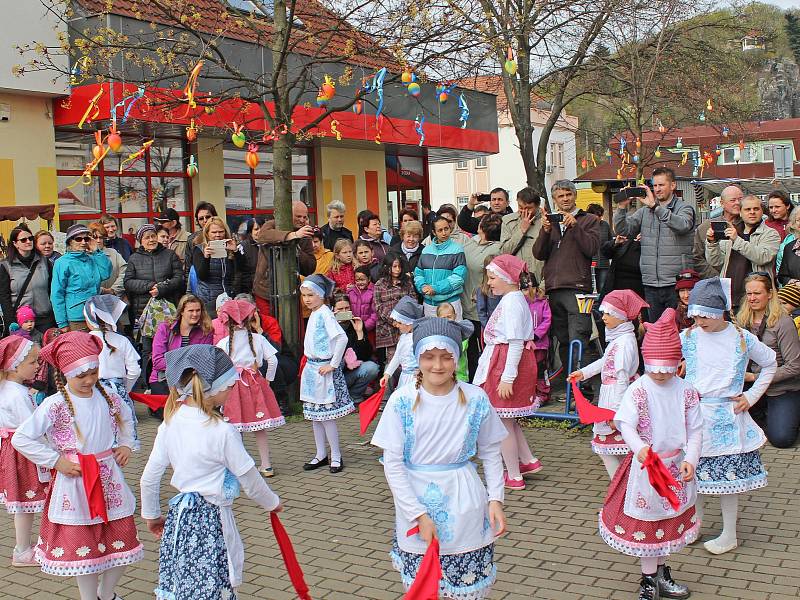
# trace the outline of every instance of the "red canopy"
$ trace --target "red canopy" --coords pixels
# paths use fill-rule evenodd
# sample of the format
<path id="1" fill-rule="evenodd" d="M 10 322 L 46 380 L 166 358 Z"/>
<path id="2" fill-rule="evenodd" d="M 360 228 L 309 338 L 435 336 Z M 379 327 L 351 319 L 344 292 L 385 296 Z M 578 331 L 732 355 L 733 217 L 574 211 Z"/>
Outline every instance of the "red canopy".
<path id="1" fill-rule="evenodd" d="M 25 205 L 0 207 L 0 220 L 6 220 L 15 221 L 24 218 L 28 220 L 33 220 L 39 218 L 49 221 L 53 220 L 55 213 L 55 204 L 47 204 L 45 205 Z"/>

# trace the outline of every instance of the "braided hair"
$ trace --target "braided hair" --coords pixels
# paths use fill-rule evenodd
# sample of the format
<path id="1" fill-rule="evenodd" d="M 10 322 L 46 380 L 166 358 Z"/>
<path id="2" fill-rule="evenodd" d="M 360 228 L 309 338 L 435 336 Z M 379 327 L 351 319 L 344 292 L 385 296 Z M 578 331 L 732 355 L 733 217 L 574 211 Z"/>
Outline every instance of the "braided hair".
<path id="1" fill-rule="evenodd" d="M 105 323 L 100 323 L 100 329 L 102 338 L 105 345 L 109 348 L 109 352 L 112 354 L 118 349 L 107 341 L 106 335 L 109 326 Z"/>
<path id="2" fill-rule="evenodd" d="M 60 370 L 56 370 L 54 375 L 56 386 L 59 392 L 64 398 L 69 411 L 72 418 L 75 429 L 77 439 L 83 441 L 83 436 L 77 423 L 75 410 L 73 402 L 67 390 L 67 383 L 65 375 Z M 119 411 L 114 411 L 115 407 L 113 400 L 106 389 L 98 382 L 95 383 L 95 387 L 104 398 L 108 406 L 110 413 L 114 412 L 114 417 L 116 424 L 121 428 L 123 424 Z"/>
<path id="3" fill-rule="evenodd" d="M 416 409 L 421 401 L 421 395 L 419 390 L 422 385 L 423 379 L 423 375 L 421 371 L 418 371 L 416 375 L 415 383 L 415 387 L 417 390 L 417 394 L 411 411 L 416 410 Z M 456 373 L 454 371 L 453 376 L 453 380 L 458 388 L 458 393 L 459 405 L 463 406 L 467 404 L 466 396 L 463 390 L 462 386 L 458 385 Z"/>

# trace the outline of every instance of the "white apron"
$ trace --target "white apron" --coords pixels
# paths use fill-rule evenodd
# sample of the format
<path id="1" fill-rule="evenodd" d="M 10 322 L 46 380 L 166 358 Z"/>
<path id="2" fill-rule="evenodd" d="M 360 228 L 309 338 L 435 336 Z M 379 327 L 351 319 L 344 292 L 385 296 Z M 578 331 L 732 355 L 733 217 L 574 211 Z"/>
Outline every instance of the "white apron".
<path id="1" fill-rule="evenodd" d="M 703 439 L 701 457 L 711 457 L 745 453 L 758 449 L 766 443 L 766 437 L 763 431 L 754 421 L 747 410 L 738 413 L 734 412 L 735 402 L 728 398 L 718 398 L 702 397 L 700 406 L 703 417 Z"/>
<path id="2" fill-rule="evenodd" d="M 301 376 L 300 395 L 300 401 L 321 405 L 325 405 L 332 404 L 336 401 L 336 397 L 332 372 L 323 375 L 319 373 L 319 368 L 330 365 L 330 359 L 314 359 L 308 358 Z"/>
<path id="3" fill-rule="evenodd" d="M 675 517 L 680 515 L 696 503 L 697 490 L 695 478 L 688 482 L 682 482 L 680 475 L 680 466 L 686 454 L 681 450 L 670 453 L 659 454 L 667 469 L 673 476 L 678 484 L 678 489 L 673 488 L 680 503 L 677 510 L 673 509 L 666 498 L 661 497 L 650 484 L 647 471 L 635 456 L 631 463 L 623 510 L 626 515 L 639 520 L 650 521 L 658 521 Z"/>

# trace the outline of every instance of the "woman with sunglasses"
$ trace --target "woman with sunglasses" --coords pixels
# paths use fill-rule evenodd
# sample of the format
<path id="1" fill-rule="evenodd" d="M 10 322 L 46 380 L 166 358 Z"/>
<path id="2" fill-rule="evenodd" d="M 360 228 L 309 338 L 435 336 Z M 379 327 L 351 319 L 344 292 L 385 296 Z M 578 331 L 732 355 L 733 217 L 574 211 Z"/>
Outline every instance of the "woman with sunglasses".
<path id="1" fill-rule="evenodd" d="M 49 260 L 41 255 L 34 247 L 34 237 L 26 225 L 22 224 L 17 226 L 10 232 L 7 259 L 0 264 L 0 304 L 5 320 L 5 333 L 13 320 L 18 307 L 26 305 L 32 307 L 36 315 L 35 329 L 43 333 L 49 328 L 55 325 L 50 297 L 50 289 L 53 267 Z"/>
<path id="2" fill-rule="evenodd" d="M 84 225 L 77 224 L 71 226 L 66 233 L 67 252 L 54 264 L 50 295 L 57 326 L 65 331 L 87 329 L 83 312 L 85 301 L 100 293 L 101 283 L 112 275 L 112 264 L 103 251 L 95 242 L 89 229 Z"/>

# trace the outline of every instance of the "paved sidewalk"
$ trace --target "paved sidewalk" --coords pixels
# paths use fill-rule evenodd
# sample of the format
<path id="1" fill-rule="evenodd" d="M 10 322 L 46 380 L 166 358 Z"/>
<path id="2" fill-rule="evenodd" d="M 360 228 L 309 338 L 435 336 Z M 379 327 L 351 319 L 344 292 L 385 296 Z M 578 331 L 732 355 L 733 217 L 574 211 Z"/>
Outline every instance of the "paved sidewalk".
<path id="1" fill-rule="evenodd" d="M 589 451 L 589 432 L 529 428 L 526 432 L 546 468 L 529 482 L 527 491 L 508 493 L 506 509 L 511 531 L 498 542 L 499 577 L 491 599 L 633 599 L 637 588 L 639 563 L 610 549 L 597 535 L 596 515 L 608 481 L 600 460 Z M 356 415 L 340 421 L 346 469 L 335 477 L 325 470 L 307 473 L 300 466 L 313 455 L 313 436 L 308 422 L 294 422 L 269 435 L 277 476 L 269 482 L 282 498 L 286 508 L 281 518 L 292 538 L 314 600 L 398 600 L 403 592 L 387 555 L 393 521 L 393 507 L 375 448 L 359 445 Z M 732 553 L 714 558 L 698 544 L 671 559 L 676 578 L 691 585 L 693 600 L 727 599 L 786 600 L 800 598 L 796 569 L 800 555 L 800 449 L 778 451 L 768 446 L 763 453 L 770 475 L 770 486 L 742 498 L 739 531 L 740 547 Z M 245 582 L 239 591 L 241 599 L 290 600 L 294 598 L 265 514 L 245 497 L 236 503 L 237 522 L 246 546 Z M 50 577 L 32 569 L 11 569 L 8 565 L 14 538 L 10 517 L 2 513 L 5 534 L 0 541 L 2 587 L 0 599 L 52 599 L 79 598 L 74 580 Z M 151 599 L 157 578 L 158 546 L 140 522 L 140 536 L 146 547 L 146 560 L 129 568 L 118 592 L 125 600 Z M 138 496 L 138 479 L 158 424 L 140 408 L 139 415 L 145 452 L 135 457 L 125 471 Z M 714 534 L 720 527 L 718 502 L 711 502 L 705 534 Z M 162 489 L 164 502 L 173 494 L 166 478 Z M 252 435 L 244 438 L 255 457 Z"/>

